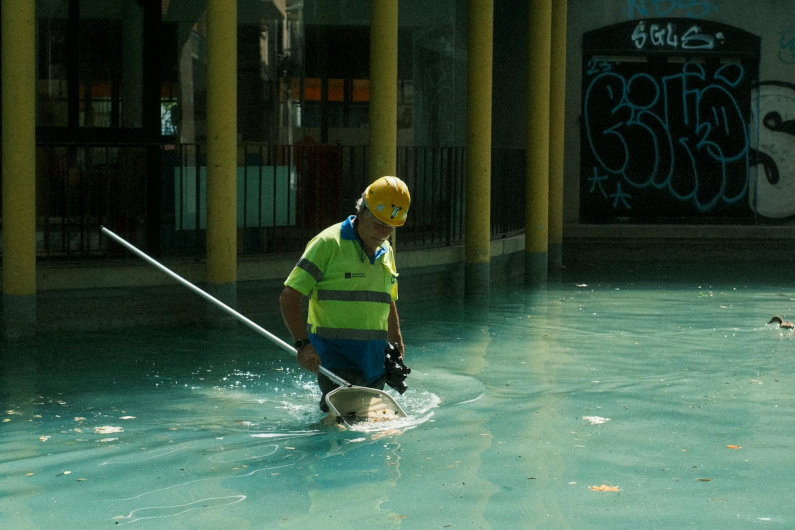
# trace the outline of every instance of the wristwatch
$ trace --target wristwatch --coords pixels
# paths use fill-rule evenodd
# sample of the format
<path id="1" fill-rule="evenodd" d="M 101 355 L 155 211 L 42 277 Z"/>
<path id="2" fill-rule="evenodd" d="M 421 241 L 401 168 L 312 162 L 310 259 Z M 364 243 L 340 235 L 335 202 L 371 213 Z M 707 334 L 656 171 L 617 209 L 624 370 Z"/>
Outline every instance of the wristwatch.
<path id="1" fill-rule="evenodd" d="M 294 345 L 295 349 L 299 351 L 311 342 L 307 339 L 299 339 L 295 341 Z"/>

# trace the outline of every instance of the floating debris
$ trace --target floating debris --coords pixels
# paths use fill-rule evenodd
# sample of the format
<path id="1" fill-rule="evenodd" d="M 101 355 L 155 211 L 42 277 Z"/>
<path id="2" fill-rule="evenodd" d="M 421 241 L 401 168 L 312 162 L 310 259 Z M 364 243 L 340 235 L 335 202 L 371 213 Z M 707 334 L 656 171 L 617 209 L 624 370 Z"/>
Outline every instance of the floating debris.
<path id="1" fill-rule="evenodd" d="M 123 428 L 119 426 L 102 426 L 94 428 L 94 434 L 108 434 L 119 433 L 123 432 Z"/>
<path id="2" fill-rule="evenodd" d="M 611 486 L 604 484 L 603 484 L 599 486 L 589 486 L 589 489 L 593 491 L 602 492 L 620 492 L 620 488 L 617 486 Z"/>
<path id="3" fill-rule="evenodd" d="M 606 418 L 598 416 L 583 416 L 583 420 L 587 421 L 593 425 L 597 425 L 606 423 L 606 422 L 610 421 L 610 418 Z"/>

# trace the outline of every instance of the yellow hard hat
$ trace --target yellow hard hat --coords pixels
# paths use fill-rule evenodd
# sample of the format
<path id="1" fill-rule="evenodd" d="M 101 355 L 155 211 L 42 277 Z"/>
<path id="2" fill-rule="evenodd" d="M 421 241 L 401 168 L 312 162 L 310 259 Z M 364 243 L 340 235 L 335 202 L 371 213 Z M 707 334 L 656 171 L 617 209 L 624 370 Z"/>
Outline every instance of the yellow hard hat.
<path id="1" fill-rule="evenodd" d="M 366 206 L 375 218 L 382 222 L 391 226 L 398 227 L 405 224 L 410 203 L 410 195 L 407 185 L 400 179 L 394 176 L 385 176 L 376 180 L 366 188 L 364 196 Z"/>

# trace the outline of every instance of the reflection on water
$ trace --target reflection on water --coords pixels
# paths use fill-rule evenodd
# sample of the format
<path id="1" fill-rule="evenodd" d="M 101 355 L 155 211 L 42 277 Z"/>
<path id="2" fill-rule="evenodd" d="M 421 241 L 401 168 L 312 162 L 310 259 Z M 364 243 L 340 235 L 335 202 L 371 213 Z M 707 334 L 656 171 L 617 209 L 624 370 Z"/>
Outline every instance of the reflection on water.
<path id="1" fill-rule="evenodd" d="M 347 430 L 324 422 L 312 376 L 297 369 L 293 359 L 242 327 L 216 330 L 186 327 L 58 334 L 2 345 L 0 391 L 0 528 L 79 528 L 136 524 L 136 528 L 198 528 L 268 527 L 435 528 L 494 528 L 683 527 L 720 528 L 767 524 L 794 527 L 795 509 L 788 502 L 795 466 L 788 457 L 795 428 L 795 333 L 765 324 L 772 314 L 794 317 L 793 293 L 786 288 L 721 280 L 716 284 L 593 281 L 577 278 L 540 289 L 499 291 L 476 307 L 459 300 L 402 300 L 401 313 L 411 374 L 407 393 L 395 397 L 411 418 L 376 430 Z M 276 318 L 264 326 L 282 330 Z"/>

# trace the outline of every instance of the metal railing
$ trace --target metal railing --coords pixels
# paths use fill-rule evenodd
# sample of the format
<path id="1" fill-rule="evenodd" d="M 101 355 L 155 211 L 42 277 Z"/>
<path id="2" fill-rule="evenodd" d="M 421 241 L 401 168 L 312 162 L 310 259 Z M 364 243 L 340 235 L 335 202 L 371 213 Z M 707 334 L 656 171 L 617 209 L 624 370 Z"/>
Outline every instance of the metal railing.
<path id="1" fill-rule="evenodd" d="M 83 146 L 76 144 L 54 145 L 37 145 L 36 159 L 36 186 L 37 252 L 40 257 L 55 258 L 74 258 L 103 255 L 107 246 L 100 236 L 100 225 L 105 224 L 139 244 L 146 241 L 146 223 L 150 210 L 148 178 L 149 170 L 149 154 L 154 147 L 140 144 Z"/>
<path id="2" fill-rule="evenodd" d="M 204 256 L 205 251 L 206 207 L 206 150 L 203 144 L 44 144 L 37 146 L 37 251 L 41 258 L 75 258 L 105 256 L 119 250 L 99 236 L 103 224 L 143 249 L 158 255 Z M 355 202 L 367 184 L 368 148 L 361 146 L 303 145 L 279 146 L 249 143 L 239 146 L 237 176 L 238 253 L 300 252 L 311 236 L 353 212 Z M 402 147 L 398 149 L 397 174 L 407 182 L 413 196 L 409 221 L 399 232 L 401 247 L 452 245 L 464 240 L 466 150 L 462 147 Z M 498 238 L 524 229 L 524 149 L 494 149 L 492 159 L 492 238 Z"/>

